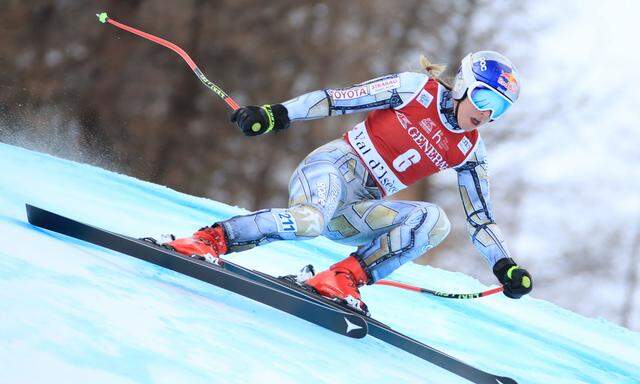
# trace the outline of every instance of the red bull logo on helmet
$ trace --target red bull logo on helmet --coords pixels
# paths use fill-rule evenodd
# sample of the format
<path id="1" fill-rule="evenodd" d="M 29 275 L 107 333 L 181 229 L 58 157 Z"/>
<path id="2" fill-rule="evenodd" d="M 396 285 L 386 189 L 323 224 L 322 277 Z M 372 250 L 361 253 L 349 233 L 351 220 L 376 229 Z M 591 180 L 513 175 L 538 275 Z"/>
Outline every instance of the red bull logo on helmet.
<path id="1" fill-rule="evenodd" d="M 513 73 L 507 72 L 502 72 L 498 79 L 498 84 L 505 88 L 508 92 L 513 94 L 517 94 L 519 89 L 519 85 Z"/>

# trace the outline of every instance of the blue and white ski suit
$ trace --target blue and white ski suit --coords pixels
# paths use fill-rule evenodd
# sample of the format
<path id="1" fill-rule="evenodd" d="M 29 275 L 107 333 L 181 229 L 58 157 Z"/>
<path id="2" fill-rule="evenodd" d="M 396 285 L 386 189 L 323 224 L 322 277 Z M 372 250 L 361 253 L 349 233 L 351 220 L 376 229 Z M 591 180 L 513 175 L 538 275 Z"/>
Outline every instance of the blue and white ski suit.
<path id="1" fill-rule="evenodd" d="M 346 141 L 338 139 L 321 146 L 306 157 L 293 173 L 289 186 L 289 208 L 266 209 L 220 222 L 226 233 L 230 252 L 239 251 L 278 240 L 294 240 L 314 238 L 321 235 L 338 242 L 358 247 L 354 254 L 370 277 L 370 284 L 385 277 L 406 262 L 415 259 L 442 242 L 450 230 L 450 223 L 444 211 L 433 203 L 414 201 L 396 201 L 386 199 L 360 157 Z M 308 120 L 338 115 L 399 107 L 416 96 L 427 78 L 426 74 L 406 72 L 372 80 L 346 88 L 319 90 L 305 94 L 284 103 L 291 121 Z M 499 229 L 493 218 L 490 200 L 485 147 L 481 137 L 465 163 L 456 167 L 460 194 L 466 214 L 468 232 L 474 245 L 492 267 L 498 259 L 511 257 Z M 448 129 L 459 130 L 453 110 L 453 100 L 448 90 L 438 105 Z M 387 80 L 384 90 L 375 93 L 359 94 L 363 86 L 373 86 L 391 78 L 395 79 L 390 86 Z"/>

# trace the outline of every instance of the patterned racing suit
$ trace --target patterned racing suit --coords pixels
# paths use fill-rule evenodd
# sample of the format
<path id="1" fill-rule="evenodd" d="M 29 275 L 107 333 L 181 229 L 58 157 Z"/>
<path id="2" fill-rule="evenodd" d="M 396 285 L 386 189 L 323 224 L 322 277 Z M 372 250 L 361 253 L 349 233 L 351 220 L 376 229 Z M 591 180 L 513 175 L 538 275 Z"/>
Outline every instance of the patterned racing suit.
<path id="1" fill-rule="evenodd" d="M 266 209 L 220 222 L 226 233 L 229 251 L 239 251 L 278 240 L 310 239 L 322 235 L 337 242 L 358 247 L 354 254 L 368 275 L 370 284 L 385 277 L 403 264 L 420 256 L 443 241 L 450 231 L 450 223 L 444 211 L 437 205 L 426 202 L 389 200 L 385 198 L 419 179 L 447 168 L 454 168 L 458 176 L 459 191 L 467 217 L 468 232 L 474 245 L 492 267 L 500 258 L 511 257 L 500 231 L 493 219 L 490 201 L 485 146 L 477 131 L 467 134 L 457 126 L 451 93 L 436 81 L 421 73 L 404 72 L 375 79 L 346 88 L 319 90 L 305 94 L 284 103 L 291 121 L 318 119 L 323 117 L 360 112 L 370 112 L 366 121 L 359 124 L 342 138 L 325 144 L 308 155 L 293 173 L 289 186 L 289 208 Z M 358 140 L 364 135 L 368 138 L 366 143 Z"/>

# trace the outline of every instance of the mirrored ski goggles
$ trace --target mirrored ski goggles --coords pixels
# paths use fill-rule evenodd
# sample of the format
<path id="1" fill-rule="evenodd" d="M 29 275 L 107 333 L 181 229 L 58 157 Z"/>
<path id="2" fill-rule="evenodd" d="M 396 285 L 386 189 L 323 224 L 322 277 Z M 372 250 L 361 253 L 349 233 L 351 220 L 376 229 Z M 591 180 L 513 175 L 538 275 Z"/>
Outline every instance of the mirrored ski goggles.
<path id="1" fill-rule="evenodd" d="M 491 111 L 490 120 L 495 120 L 502 116 L 509 108 L 513 103 L 497 91 L 483 84 L 479 84 L 469 88 L 468 95 L 471 102 L 475 108 L 481 111 Z"/>

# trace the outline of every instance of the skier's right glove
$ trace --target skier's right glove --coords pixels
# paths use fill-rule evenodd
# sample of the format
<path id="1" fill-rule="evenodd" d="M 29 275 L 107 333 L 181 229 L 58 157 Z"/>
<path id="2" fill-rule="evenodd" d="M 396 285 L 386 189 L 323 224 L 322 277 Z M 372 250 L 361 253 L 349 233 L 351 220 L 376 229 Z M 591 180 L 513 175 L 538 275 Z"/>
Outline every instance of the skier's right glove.
<path id="1" fill-rule="evenodd" d="M 504 289 L 503 292 L 508 298 L 517 299 L 531 292 L 532 288 L 532 280 L 531 276 L 527 270 L 518 266 L 512 258 L 503 258 L 497 261 L 493 268 L 494 274 L 503 285 Z"/>
<path id="2" fill-rule="evenodd" d="M 231 116 L 230 120 L 238 125 L 245 135 L 250 136 L 254 136 L 266 133 L 273 130 L 277 131 L 288 128 L 290 122 L 287 109 L 281 104 L 267 105 L 260 106 L 247 106 L 237 109 Z"/>

